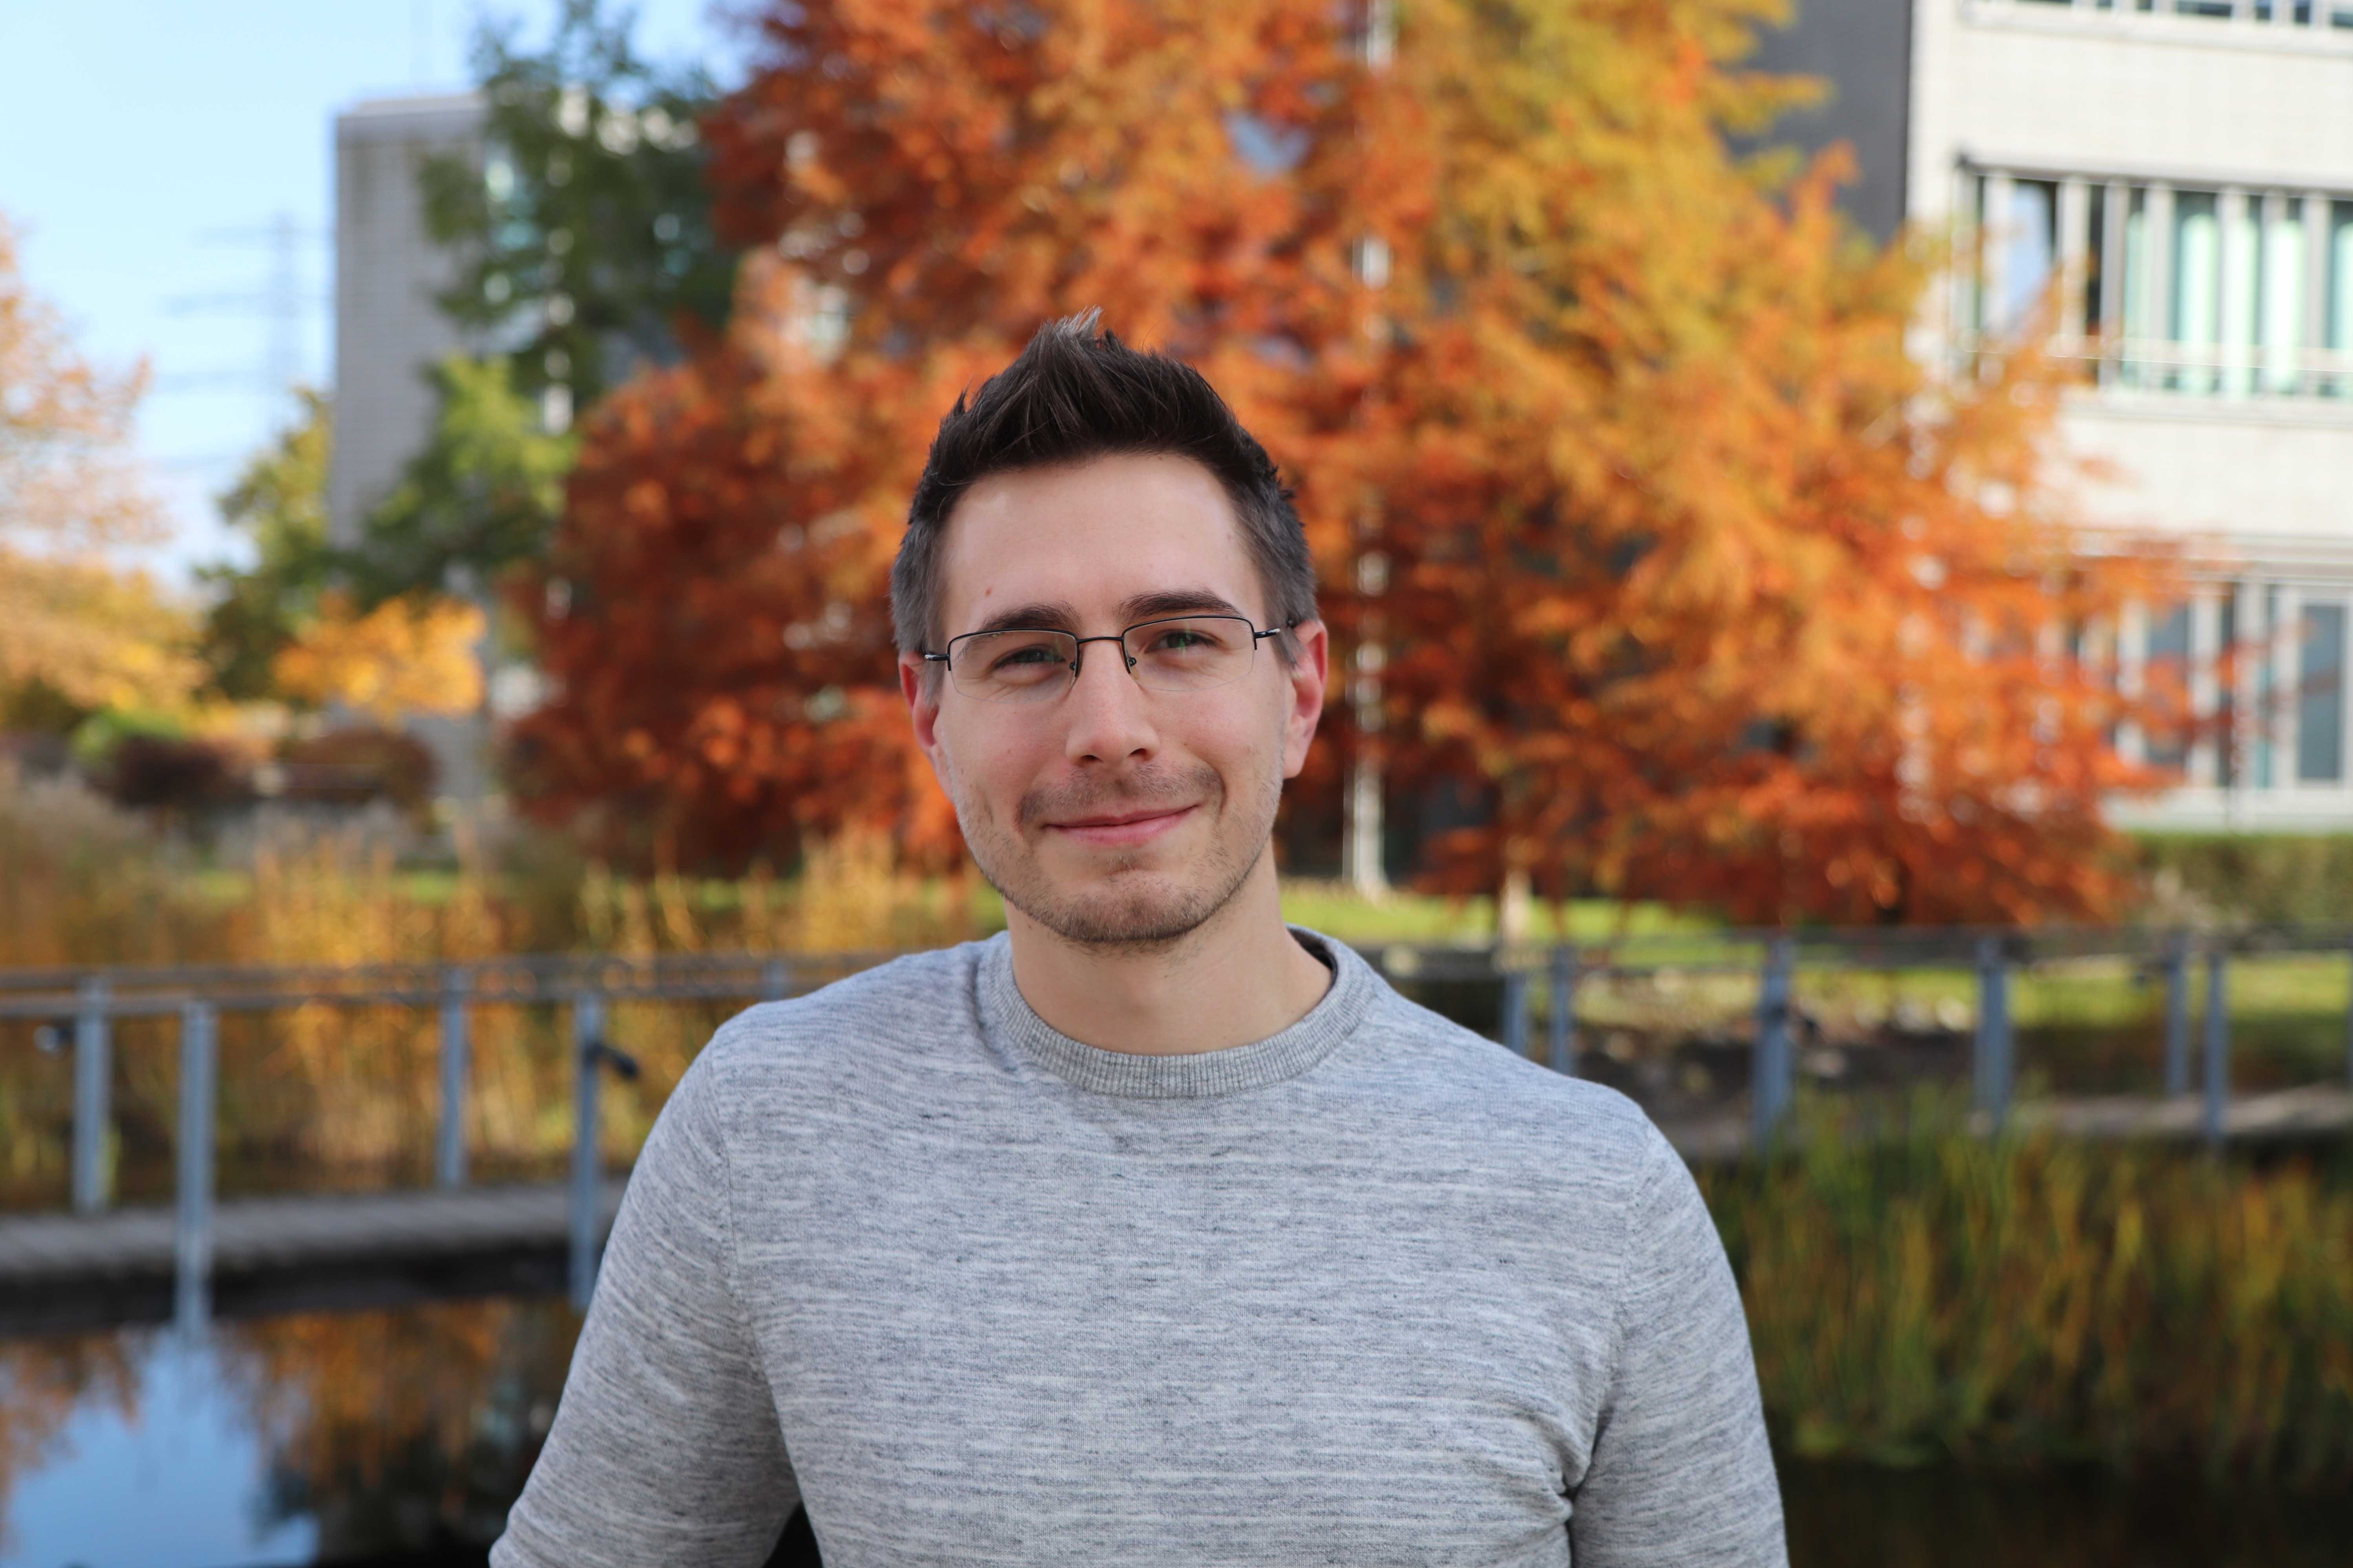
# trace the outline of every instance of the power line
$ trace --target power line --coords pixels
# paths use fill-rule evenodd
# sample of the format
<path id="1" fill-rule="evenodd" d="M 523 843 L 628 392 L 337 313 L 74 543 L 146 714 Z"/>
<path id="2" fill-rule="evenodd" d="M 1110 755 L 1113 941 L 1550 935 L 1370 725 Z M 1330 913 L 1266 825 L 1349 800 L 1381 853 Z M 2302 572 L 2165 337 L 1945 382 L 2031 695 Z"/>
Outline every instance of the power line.
<path id="1" fill-rule="evenodd" d="M 301 275 L 301 253 L 305 244 L 325 238 L 325 231 L 299 225 L 291 214 L 280 211 L 266 225 L 212 229 L 199 235 L 199 243 L 268 246 L 268 268 L 260 289 L 171 297 L 162 302 L 165 313 L 176 315 L 220 313 L 259 316 L 265 323 L 259 365 L 250 372 L 211 371 L 173 376 L 159 380 L 159 391 L 211 391 L 239 388 L 260 391 L 274 410 L 301 378 L 301 334 L 307 312 L 328 303 L 327 295 L 304 291 Z"/>

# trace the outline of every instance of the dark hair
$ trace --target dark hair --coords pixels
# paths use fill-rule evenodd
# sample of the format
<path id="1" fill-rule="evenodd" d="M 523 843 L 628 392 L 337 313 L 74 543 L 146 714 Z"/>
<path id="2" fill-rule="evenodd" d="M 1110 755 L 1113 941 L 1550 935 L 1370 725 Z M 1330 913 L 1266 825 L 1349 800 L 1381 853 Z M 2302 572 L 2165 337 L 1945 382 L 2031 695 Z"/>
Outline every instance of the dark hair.
<path id="1" fill-rule="evenodd" d="M 1290 628 L 1316 617 L 1314 573 L 1302 525 L 1272 461 L 1201 374 L 1171 357 L 1132 349 L 1098 326 L 1100 312 L 1091 311 L 1042 326 L 1014 362 L 955 404 L 941 424 L 912 499 L 907 526 L 891 574 L 891 603 L 898 645 L 904 652 L 936 649 L 941 538 L 955 504 L 969 487 L 993 473 L 1072 463 L 1113 454 L 1172 454 L 1198 461 L 1218 479 L 1231 503 L 1277 626 Z M 1294 655 L 1291 638 L 1274 640 L 1286 662 Z"/>

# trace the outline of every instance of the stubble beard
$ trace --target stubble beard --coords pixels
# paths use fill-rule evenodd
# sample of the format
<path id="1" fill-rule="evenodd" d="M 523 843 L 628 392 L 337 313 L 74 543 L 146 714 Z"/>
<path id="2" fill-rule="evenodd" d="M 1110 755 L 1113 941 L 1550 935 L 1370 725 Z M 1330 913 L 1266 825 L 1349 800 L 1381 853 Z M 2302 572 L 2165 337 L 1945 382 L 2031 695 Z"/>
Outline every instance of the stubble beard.
<path id="1" fill-rule="evenodd" d="M 958 813 L 976 865 L 1008 905 L 1073 946 L 1140 953 L 1164 952 L 1180 944 L 1231 903 L 1268 850 L 1282 780 L 1274 772 L 1246 799 L 1229 796 L 1222 777 L 1207 765 L 1180 769 L 1150 764 L 1131 771 L 1112 788 L 1029 791 L 1017 807 L 1019 828 L 1011 831 L 958 789 Z M 1155 856 L 1145 852 L 1109 860 L 1085 888 L 1062 887 L 1040 863 L 1030 832 L 1048 832 L 1042 822 L 1082 815 L 1152 809 L 1156 804 L 1190 802 L 1210 818 L 1211 842 L 1206 853 L 1190 862 L 1159 870 L 1147 869 Z"/>

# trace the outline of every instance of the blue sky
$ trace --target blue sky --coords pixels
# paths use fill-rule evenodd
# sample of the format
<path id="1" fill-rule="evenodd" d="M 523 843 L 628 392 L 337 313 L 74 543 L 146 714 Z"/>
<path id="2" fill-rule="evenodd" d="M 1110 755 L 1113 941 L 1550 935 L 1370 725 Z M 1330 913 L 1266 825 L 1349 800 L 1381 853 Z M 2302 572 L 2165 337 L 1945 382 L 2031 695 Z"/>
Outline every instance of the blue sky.
<path id="1" fill-rule="evenodd" d="M 543 37 L 554 0 L 509 0 L 487 6 L 459 0 L 0 0 L 0 209 L 18 230 L 28 283 L 63 312 L 85 353 L 105 364 L 148 358 L 158 380 L 142 412 L 140 444 L 175 525 L 172 543 L 150 553 L 150 566 L 176 580 L 195 563 L 236 554 L 237 542 L 220 528 L 212 500 L 282 417 L 283 403 L 258 387 L 219 385 L 222 376 L 256 376 L 266 355 L 268 321 L 260 313 L 174 308 L 173 301 L 260 292 L 272 254 L 256 231 L 284 212 L 306 233 L 299 272 L 306 297 L 298 356 L 305 379 L 332 383 L 326 294 L 331 291 L 332 119 L 338 109 L 367 97 L 464 87 L 469 42 L 480 14 L 522 17 L 528 37 Z M 708 19 L 709 0 L 639 0 L 639 46 L 658 58 L 702 57 L 727 80 L 730 37 Z"/>

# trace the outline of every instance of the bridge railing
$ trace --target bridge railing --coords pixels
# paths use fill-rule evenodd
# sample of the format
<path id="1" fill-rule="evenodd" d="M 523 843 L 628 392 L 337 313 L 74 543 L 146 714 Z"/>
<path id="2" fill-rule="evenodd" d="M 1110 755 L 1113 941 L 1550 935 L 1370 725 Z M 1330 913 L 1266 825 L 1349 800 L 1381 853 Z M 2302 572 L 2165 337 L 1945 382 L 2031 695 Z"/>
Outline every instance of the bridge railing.
<path id="1" fill-rule="evenodd" d="M 481 1007 L 549 1003 L 569 1012 L 574 1092 L 568 1210 L 571 1293 L 585 1307 L 597 1271 L 600 1173 L 596 1139 L 604 1073 L 635 1078 L 637 1063 L 606 1037 L 607 1007 L 625 1001 L 782 1001 L 893 956 L 871 952 L 834 954 L 539 955 L 442 965 L 104 967 L 0 971 L 0 1020 L 33 1021 L 45 1048 L 72 1054 L 71 1203 L 76 1213 L 100 1213 L 111 1204 L 107 1162 L 113 1024 L 123 1018 L 176 1017 L 179 1061 L 174 1185 L 175 1321 L 193 1330 L 209 1318 L 220 1015 L 319 1005 L 431 1009 L 438 1025 L 435 1183 L 454 1190 L 469 1181 L 466 1123 L 473 1016 Z M 2200 1037 L 2200 1133 L 2211 1147 L 2224 1139 L 2231 1093 L 2227 966 L 2233 958 L 2320 954 L 2353 960 L 2353 928 L 2307 927 L 2220 934 L 2138 928 L 1949 928 L 1691 932 L 1578 943 L 1469 946 L 1404 943 L 1364 947 L 1368 961 L 1399 984 L 1447 981 L 1497 987 L 1501 1038 L 1517 1054 L 1534 1054 L 1537 987 L 1545 993 L 1543 1061 L 1567 1075 L 1579 1071 L 1578 991 L 1591 983 L 1664 975 L 1756 977 L 1757 1001 L 1748 1065 L 1749 1139 L 1762 1147 L 1785 1127 L 1795 1090 L 1795 980 L 1802 970 L 1967 970 L 1978 994 L 1971 1052 L 1972 1102 L 1987 1127 L 1999 1129 L 2009 1117 L 2017 1075 L 2012 984 L 2040 965 L 2093 958 L 2122 958 L 2165 984 L 2164 1075 L 2168 1096 L 2190 1090 L 2193 1031 Z M 2191 974 L 2205 969 L 2203 1018 L 2192 1031 Z M 2346 1081 L 2353 1086 L 2353 1007 L 2345 1032 Z"/>

